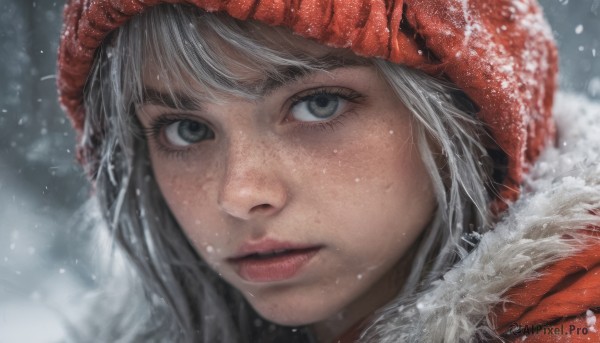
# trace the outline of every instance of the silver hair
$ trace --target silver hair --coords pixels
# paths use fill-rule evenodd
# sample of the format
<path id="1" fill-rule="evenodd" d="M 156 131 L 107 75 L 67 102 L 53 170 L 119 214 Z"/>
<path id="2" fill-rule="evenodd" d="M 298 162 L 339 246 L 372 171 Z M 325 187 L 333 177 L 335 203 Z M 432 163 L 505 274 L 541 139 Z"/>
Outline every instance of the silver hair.
<path id="1" fill-rule="evenodd" d="M 97 341 L 231 342 L 306 341 L 311 338 L 308 330 L 293 330 L 266 322 L 257 315 L 237 290 L 227 284 L 204 263 L 182 232 L 165 203 L 153 177 L 144 135 L 133 111 L 143 97 L 145 68 L 149 63 L 156 67 L 156 76 L 167 86 L 174 80 L 192 78 L 207 90 L 239 97 L 253 98 L 260 95 L 256 86 L 238 79 L 238 68 L 261 70 L 271 79 L 285 79 L 281 69 L 292 67 L 304 70 L 318 70 L 324 67 L 316 57 L 276 47 L 265 29 L 287 38 L 287 31 L 251 22 L 240 22 L 225 16 L 209 14 L 188 6 L 162 5 L 147 11 L 113 33 L 99 51 L 85 91 L 86 120 L 83 144 L 99 146 L 87 160 L 97 162 L 86 167 L 94 174 L 97 199 L 105 221 L 119 251 L 130 261 L 138 279 L 117 287 L 130 287 L 129 300 L 120 308 L 105 308 L 104 324 L 89 332 Z M 472 243 L 463 239 L 464 234 L 476 229 L 485 230 L 491 220 L 489 211 L 491 175 L 488 153 L 482 142 L 487 133 L 474 116 L 476 110 L 464 95 L 449 83 L 428 76 L 421 72 L 378 59 L 360 59 L 365 63 L 374 65 L 414 116 L 413 125 L 414 138 L 432 181 L 437 199 L 437 211 L 414 248 L 410 273 L 399 296 L 409 297 L 425 289 L 466 253 Z M 143 299 L 144 306 L 130 306 L 131 297 Z M 133 312 L 149 311 L 139 319 Z"/>

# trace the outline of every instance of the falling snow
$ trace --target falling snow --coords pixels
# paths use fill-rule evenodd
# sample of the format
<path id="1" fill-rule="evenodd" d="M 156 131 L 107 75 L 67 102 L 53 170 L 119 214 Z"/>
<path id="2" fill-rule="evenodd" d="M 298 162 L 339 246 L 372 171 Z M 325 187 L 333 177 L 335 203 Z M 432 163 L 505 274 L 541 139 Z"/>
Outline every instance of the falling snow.
<path id="1" fill-rule="evenodd" d="M 78 313 L 72 301 L 84 299 L 78 296 L 83 289 L 103 282 L 100 271 L 90 267 L 90 253 L 69 226 L 69 221 L 90 193 L 81 172 L 74 164 L 73 135 L 69 122 L 64 118 L 56 101 L 55 53 L 63 1 L 36 1 L 24 7 L 22 0 L 5 0 L 0 16 L 3 65 L 0 72 L 3 81 L 0 85 L 0 164 L 6 168 L 0 168 L 0 216 L 2 222 L 0 230 L 0 305 L 2 312 L 0 323 L 0 342 L 29 342 L 62 341 L 65 331 L 51 305 L 65 312 Z M 561 66 L 563 87 L 600 99 L 600 44 L 594 34 L 600 31 L 598 20 L 599 1 L 593 1 L 593 8 L 578 5 L 577 1 L 560 0 L 544 2 L 549 6 L 546 12 L 557 26 L 553 27 L 561 44 Z M 513 72 L 513 64 L 505 61 L 497 65 L 498 72 L 509 75 Z M 586 325 L 595 333 L 596 317 L 589 309 L 586 313 Z M 477 24 L 469 21 L 469 36 L 478 30 Z M 206 246 L 206 253 L 219 252 L 214 246 Z M 253 322 L 257 327 L 265 324 L 260 319 Z M 366 281 L 363 274 L 357 274 L 356 279 Z M 501 25 L 500 30 L 507 34 L 508 27 Z M 361 177 L 355 177 L 354 182 L 361 183 Z M 144 196 L 137 188 L 134 192 L 139 196 Z M 338 154 L 342 147 L 331 152 Z M 389 130 L 389 135 L 395 135 L 394 130 Z M 417 304 L 418 309 L 423 309 L 423 304 Z M 341 285 L 342 281 L 335 279 L 336 284 Z M 511 87 L 508 82 L 501 87 Z M 321 173 L 328 174 L 324 167 Z M 36 329 L 30 330 L 33 322 Z"/>
<path id="2" fill-rule="evenodd" d="M 587 310 L 586 313 L 586 323 L 588 327 L 588 329 L 592 332 L 597 332 L 596 329 L 595 325 L 596 323 L 596 316 L 594 312 L 590 310 Z"/>

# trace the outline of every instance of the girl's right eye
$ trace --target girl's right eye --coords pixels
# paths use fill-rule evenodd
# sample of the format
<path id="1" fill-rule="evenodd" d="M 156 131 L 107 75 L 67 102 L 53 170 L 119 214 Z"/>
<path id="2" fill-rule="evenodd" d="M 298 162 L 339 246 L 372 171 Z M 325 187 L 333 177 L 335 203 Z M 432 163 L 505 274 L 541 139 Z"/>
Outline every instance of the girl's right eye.
<path id="1" fill-rule="evenodd" d="M 186 119 L 173 121 L 169 124 L 164 126 L 164 134 L 168 143 L 176 147 L 185 147 L 206 140 L 214 139 L 214 131 L 207 125 L 197 121 Z"/>

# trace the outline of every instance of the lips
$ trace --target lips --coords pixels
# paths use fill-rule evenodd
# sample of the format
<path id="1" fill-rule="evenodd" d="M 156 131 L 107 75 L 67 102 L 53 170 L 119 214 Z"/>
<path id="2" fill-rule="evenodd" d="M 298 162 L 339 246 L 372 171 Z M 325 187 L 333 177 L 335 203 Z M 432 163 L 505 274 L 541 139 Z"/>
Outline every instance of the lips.
<path id="1" fill-rule="evenodd" d="M 270 239 L 266 239 L 258 242 L 246 243 L 240 248 L 235 256 L 227 259 L 233 266 L 242 279 L 253 282 L 269 282 L 282 281 L 291 278 L 300 272 L 303 267 L 318 253 L 322 246 L 316 245 L 300 245 L 287 242 L 282 242 Z"/>

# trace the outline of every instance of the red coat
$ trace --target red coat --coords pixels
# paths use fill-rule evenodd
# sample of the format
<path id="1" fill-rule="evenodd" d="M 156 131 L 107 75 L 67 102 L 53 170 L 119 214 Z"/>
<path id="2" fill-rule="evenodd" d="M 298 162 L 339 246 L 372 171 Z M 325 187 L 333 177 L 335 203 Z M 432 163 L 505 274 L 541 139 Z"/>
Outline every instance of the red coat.
<path id="1" fill-rule="evenodd" d="M 540 342 L 557 341 L 582 342 L 600 342 L 600 326 L 596 330 L 595 322 L 600 315 L 590 310 L 600 308 L 600 242 L 594 239 L 586 249 L 541 269 L 542 276 L 523 283 L 513 288 L 503 297 L 510 302 L 497 307 L 495 311 L 497 318 L 496 324 L 500 333 L 510 332 L 504 336 L 514 341 Z"/>

